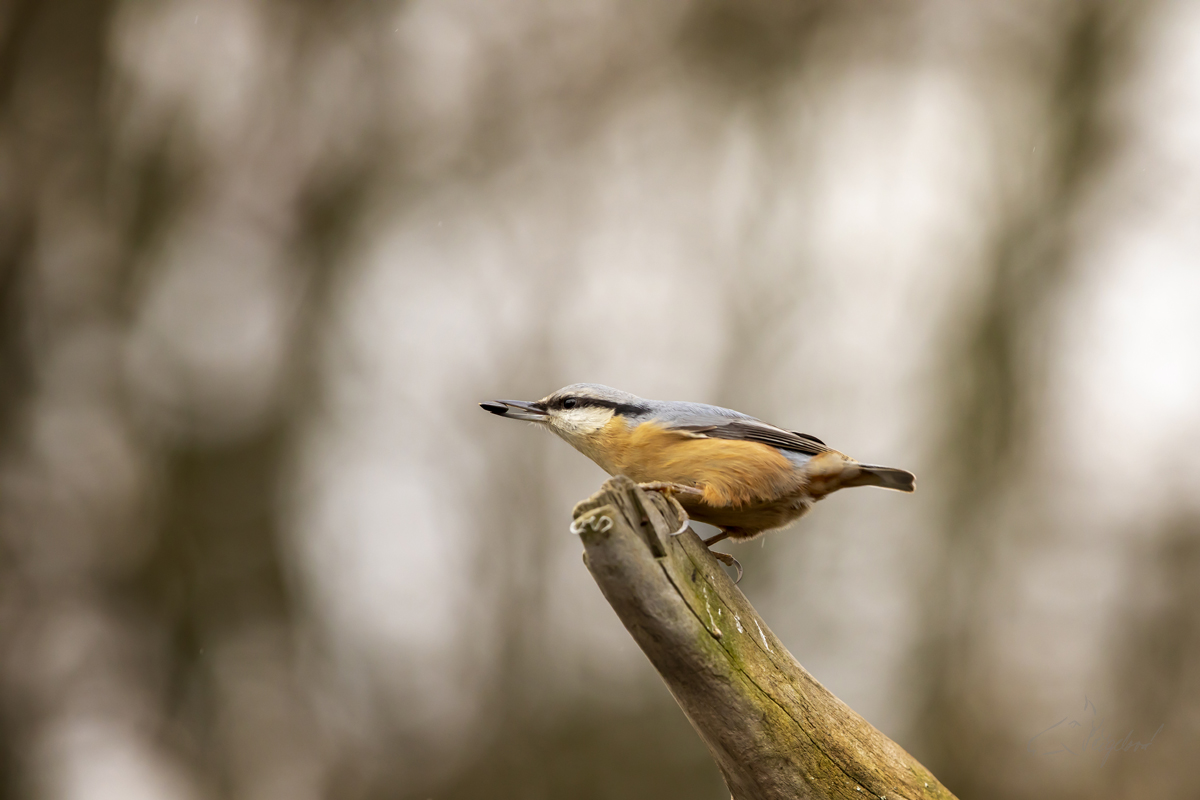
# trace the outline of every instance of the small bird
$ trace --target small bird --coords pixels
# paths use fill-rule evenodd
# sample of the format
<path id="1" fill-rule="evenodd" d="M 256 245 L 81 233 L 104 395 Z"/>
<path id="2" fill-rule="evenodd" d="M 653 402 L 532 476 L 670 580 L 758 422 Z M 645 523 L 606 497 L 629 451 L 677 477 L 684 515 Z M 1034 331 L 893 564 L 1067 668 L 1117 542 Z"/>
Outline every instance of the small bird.
<path id="1" fill-rule="evenodd" d="M 859 463 L 811 435 L 786 430 L 733 410 L 699 403 L 649 400 L 599 384 L 576 383 L 563 388 L 536 402 L 501 400 L 480 403 L 482 409 L 507 418 L 530 421 L 548 428 L 612 475 L 624 475 L 643 486 L 675 497 L 690 518 L 716 526 L 721 532 L 703 541 L 707 547 L 727 538 L 739 541 L 752 539 L 765 532 L 785 527 L 809 511 L 816 501 L 841 488 L 871 485 L 911 493 L 916 485 L 914 475 L 906 470 Z"/>

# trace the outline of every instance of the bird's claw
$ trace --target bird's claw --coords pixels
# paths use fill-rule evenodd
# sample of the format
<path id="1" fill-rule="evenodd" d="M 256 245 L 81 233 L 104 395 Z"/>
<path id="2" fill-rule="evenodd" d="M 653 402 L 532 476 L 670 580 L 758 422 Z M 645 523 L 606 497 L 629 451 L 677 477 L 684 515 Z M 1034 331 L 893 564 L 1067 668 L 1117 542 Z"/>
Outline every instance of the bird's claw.
<path id="1" fill-rule="evenodd" d="M 703 490 L 682 484 L 659 481 L 638 484 L 639 488 L 646 491 L 657 491 L 662 493 L 675 508 L 682 520 L 680 528 L 669 535 L 677 536 L 683 533 L 688 529 L 690 520 L 682 506 L 675 497 L 676 493 L 697 496 L 703 496 Z M 737 572 L 735 584 L 739 583 L 743 575 L 743 569 L 739 562 L 731 555 L 724 553 L 710 550 L 713 556 L 726 565 L 735 568 Z M 723 536 L 705 541 L 706 545 L 725 537 Z"/>
<path id="2" fill-rule="evenodd" d="M 743 569 L 739 562 L 731 555 L 722 552 L 714 551 L 709 551 L 713 556 L 726 565 L 733 567 L 737 570 L 737 576 L 735 580 L 735 585 L 739 583 L 743 575 Z"/>
<path id="3" fill-rule="evenodd" d="M 668 535 L 672 537 L 680 535 L 688 529 L 690 522 L 690 518 L 675 496 L 680 493 L 702 495 L 701 490 L 680 484 L 658 481 L 638 484 L 639 488 L 646 491 L 656 491 L 661 493 L 674 508 L 681 521 L 680 527 Z"/>
<path id="4" fill-rule="evenodd" d="M 639 488 L 646 491 L 656 491 L 661 492 L 669 496 L 675 494 L 683 494 L 697 496 L 703 496 L 703 491 L 697 488 L 683 484 L 661 481 L 655 481 L 637 484 Z"/>

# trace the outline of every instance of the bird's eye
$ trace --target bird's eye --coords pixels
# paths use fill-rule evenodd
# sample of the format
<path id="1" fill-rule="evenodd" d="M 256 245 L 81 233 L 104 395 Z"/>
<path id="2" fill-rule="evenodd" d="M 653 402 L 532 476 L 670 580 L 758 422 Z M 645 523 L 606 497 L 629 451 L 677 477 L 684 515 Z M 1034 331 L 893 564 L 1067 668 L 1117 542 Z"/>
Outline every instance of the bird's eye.
<path id="1" fill-rule="evenodd" d="M 568 409 L 573 408 L 577 405 L 577 400 L 574 398 L 566 398 L 562 403 L 562 407 Z"/>

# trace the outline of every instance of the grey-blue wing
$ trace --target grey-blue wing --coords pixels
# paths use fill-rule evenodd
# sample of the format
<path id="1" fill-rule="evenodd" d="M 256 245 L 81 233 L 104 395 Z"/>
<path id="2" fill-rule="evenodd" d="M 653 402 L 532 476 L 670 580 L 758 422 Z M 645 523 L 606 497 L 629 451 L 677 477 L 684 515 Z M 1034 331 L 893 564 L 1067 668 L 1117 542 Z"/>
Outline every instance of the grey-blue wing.
<path id="1" fill-rule="evenodd" d="M 721 417 L 697 420 L 675 421 L 668 425 L 668 429 L 676 430 L 710 438 L 751 441 L 763 443 L 780 449 L 811 455 L 818 455 L 831 449 L 814 436 L 792 431 L 788 431 L 750 417 Z"/>

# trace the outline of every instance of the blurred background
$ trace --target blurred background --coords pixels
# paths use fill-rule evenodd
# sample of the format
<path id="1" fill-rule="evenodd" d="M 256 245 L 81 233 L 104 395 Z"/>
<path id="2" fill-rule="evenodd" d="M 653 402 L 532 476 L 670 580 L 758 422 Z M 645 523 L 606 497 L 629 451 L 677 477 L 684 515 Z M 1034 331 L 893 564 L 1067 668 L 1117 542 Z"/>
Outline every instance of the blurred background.
<path id="1" fill-rule="evenodd" d="M 724 404 L 821 438 L 861 459 L 915 470 L 917 495 L 860 490 L 831 497 L 792 530 L 730 548 L 747 568 L 742 588 L 801 662 L 842 699 L 919 758 L 960 798 L 1192 798 L 1200 727 L 1200 2 L 769 2 L 765 0 L 344 2 L 261 0 L 6 0 L 0 4 L 0 799 L 725 798 L 716 766 L 590 580 L 568 526 L 572 504 L 597 490 L 604 474 L 557 439 L 481 412 L 478 400 L 538 398 L 571 381 L 603 382 L 648 397 Z M 1148 751 L 1104 753 L 1129 730 Z"/>

